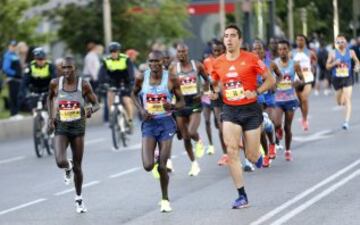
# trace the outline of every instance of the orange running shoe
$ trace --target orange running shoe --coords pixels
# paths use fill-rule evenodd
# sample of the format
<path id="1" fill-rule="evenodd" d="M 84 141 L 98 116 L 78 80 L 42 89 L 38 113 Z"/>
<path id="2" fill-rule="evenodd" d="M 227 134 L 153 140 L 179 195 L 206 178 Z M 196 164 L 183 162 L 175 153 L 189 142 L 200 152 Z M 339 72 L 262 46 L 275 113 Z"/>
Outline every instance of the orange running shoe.
<path id="1" fill-rule="evenodd" d="M 277 152 L 276 151 L 275 144 L 270 144 L 269 147 L 269 154 L 268 154 L 270 159 L 275 159 L 276 158 L 276 154 Z"/>
<path id="2" fill-rule="evenodd" d="M 270 167 L 271 161 L 269 157 L 270 156 L 265 156 L 263 162 L 263 167 Z"/>
<path id="3" fill-rule="evenodd" d="M 224 166 L 228 164 L 228 162 L 229 158 L 227 154 L 223 154 L 219 160 L 218 163 L 219 166 Z"/>
<path id="4" fill-rule="evenodd" d="M 286 161 L 292 161 L 293 160 L 291 151 L 290 150 L 286 150 L 285 153 L 285 157 Z"/>
<path id="5" fill-rule="evenodd" d="M 308 120 L 306 120 L 302 119 L 301 122 L 302 126 L 304 131 L 308 131 L 309 129 L 309 124 Z"/>

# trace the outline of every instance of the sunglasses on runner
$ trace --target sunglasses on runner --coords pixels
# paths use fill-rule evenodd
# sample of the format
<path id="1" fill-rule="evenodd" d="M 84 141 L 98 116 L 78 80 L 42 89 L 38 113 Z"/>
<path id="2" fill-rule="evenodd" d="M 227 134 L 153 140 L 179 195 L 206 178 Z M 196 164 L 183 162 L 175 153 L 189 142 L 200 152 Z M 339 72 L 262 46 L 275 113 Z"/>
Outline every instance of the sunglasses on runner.
<path id="1" fill-rule="evenodd" d="M 336 41 L 336 44 L 345 44 L 347 42 L 343 41 Z"/>

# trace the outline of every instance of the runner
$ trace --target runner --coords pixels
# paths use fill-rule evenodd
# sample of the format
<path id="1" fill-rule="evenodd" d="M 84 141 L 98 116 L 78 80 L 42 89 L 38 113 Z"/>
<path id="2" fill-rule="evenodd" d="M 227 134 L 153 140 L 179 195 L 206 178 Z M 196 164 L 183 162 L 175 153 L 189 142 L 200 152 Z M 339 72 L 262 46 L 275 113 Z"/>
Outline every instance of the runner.
<path id="1" fill-rule="evenodd" d="M 189 172 L 189 176 L 197 176 L 200 171 L 199 165 L 195 158 L 192 145 L 191 140 L 195 140 L 195 154 L 197 158 L 201 158 L 204 154 L 204 146 L 197 131 L 200 124 L 202 107 L 201 106 L 201 99 L 202 93 L 200 85 L 201 81 L 200 77 L 202 77 L 204 81 L 204 90 L 207 91 L 209 83 L 206 73 L 202 64 L 193 60 L 189 60 L 188 51 L 188 47 L 182 43 L 177 45 L 177 57 L 178 61 L 172 64 L 169 69 L 170 72 L 176 74 L 179 80 L 182 94 L 185 100 L 185 107 L 175 113 L 178 127 L 181 133 L 185 148 L 192 163 L 191 168 Z"/>
<path id="2" fill-rule="evenodd" d="M 77 213 L 83 213 L 87 211 L 84 205 L 82 195 L 82 191 L 83 175 L 81 166 L 84 149 L 84 139 L 86 123 L 86 117 L 91 117 L 91 114 L 97 111 L 99 107 L 96 96 L 93 91 L 89 83 L 76 76 L 74 59 L 70 57 L 65 57 L 62 69 L 62 76 L 51 81 L 49 89 L 48 103 L 49 117 L 49 133 L 55 132 L 55 155 L 57 166 L 62 169 L 65 169 L 65 173 L 64 180 L 66 185 L 70 184 L 73 170 L 74 174 L 74 179 L 76 195 L 75 197 L 76 209 Z M 72 159 L 66 159 L 66 148 L 70 145 L 72 152 Z M 93 105 L 89 108 L 85 108 L 85 98 Z"/>
<path id="3" fill-rule="evenodd" d="M 336 48 L 334 53 L 330 54 L 327 61 L 326 66 L 327 70 L 332 70 L 332 81 L 334 88 L 336 92 L 336 99 L 338 106 L 345 106 L 345 120 L 342 125 L 342 129 L 347 130 L 349 129 L 349 123 L 351 115 L 352 104 L 351 101 L 352 91 L 352 87 L 354 83 L 352 72 L 351 60 L 354 60 L 355 64 L 355 70 L 359 72 L 360 66 L 359 61 L 354 51 L 349 49 L 347 46 L 347 42 L 345 36 L 339 34 L 336 38 L 335 44 Z"/>
<path id="4" fill-rule="evenodd" d="M 309 104 L 308 100 L 312 89 L 312 85 L 315 79 L 314 74 L 312 70 L 312 64 L 316 63 L 317 59 L 316 53 L 307 48 L 307 39 L 305 35 L 299 34 L 301 35 L 297 35 L 296 40 L 297 48 L 292 51 L 291 54 L 294 61 L 300 63 L 301 70 L 304 76 L 304 85 L 299 86 L 296 88 L 296 92 L 299 99 L 302 116 L 301 124 L 304 131 L 308 131 L 309 127 L 308 116 L 309 108 Z"/>
<path id="5" fill-rule="evenodd" d="M 227 147 L 227 153 L 229 157 L 229 162 L 228 164 L 235 186 L 238 190 L 239 197 L 234 201 L 233 208 L 243 208 L 248 206 L 248 199 L 244 187 L 244 183 L 239 155 L 239 146 L 242 136 L 244 136 L 245 152 L 246 157 L 251 161 L 255 163 L 258 168 L 262 167 L 263 161 L 262 155 L 259 151 L 261 129 L 260 127 L 263 119 L 261 109 L 257 102 L 257 96 L 271 88 L 275 81 L 262 61 L 254 54 L 240 49 L 242 41 L 241 32 L 239 28 L 235 25 L 230 25 L 226 27 L 224 34 L 224 42 L 227 52 L 216 59 L 213 66 L 212 78 L 214 83 L 214 90 L 217 90 L 220 81 L 224 104 L 223 107 L 223 122 L 224 140 Z M 257 74 L 261 74 L 265 79 L 263 85 L 257 88 Z M 217 92 L 212 95 L 213 100 L 219 96 Z"/>
<path id="6" fill-rule="evenodd" d="M 100 70 L 101 76 L 106 77 L 109 82 L 111 87 L 121 88 L 121 93 L 122 101 L 128 114 L 128 122 L 130 130 L 131 134 L 133 127 L 133 119 L 134 109 L 133 102 L 130 96 L 131 94 L 131 87 L 133 86 L 134 78 L 134 73 L 133 66 L 130 59 L 124 54 L 120 53 L 121 45 L 117 42 L 113 42 L 109 44 L 109 52 L 112 53 L 103 60 L 102 68 Z M 113 104 L 114 98 L 114 94 L 112 91 L 108 91 L 107 98 L 108 96 L 108 109 Z"/>
<path id="7" fill-rule="evenodd" d="M 275 117 L 274 111 L 275 105 L 274 87 L 259 96 L 258 97 L 258 102 L 262 107 L 264 112 L 263 113 L 264 119 L 262 128 L 261 139 L 261 144 L 265 154 L 263 166 L 265 167 L 269 167 L 271 162 L 270 160 L 276 158 L 275 137 L 274 132 L 275 134 L 273 122 Z M 260 40 L 253 43 L 253 52 L 258 55 L 259 58 L 262 59 L 267 68 L 268 68 L 273 75 L 273 73 L 278 77 L 282 76 L 280 71 L 276 64 L 271 61 L 269 57 L 265 57 L 265 50 L 263 45 Z M 263 82 L 262 77 L 258 74 L 258 86 L 261 86 Z M 269 140 L 270 145 L 267 144 Z"/>
<path id="8" fill-rule="evenodd" d="M 301 86 L 304 82 L 304 78 L 300 64 L 289 58 L 289 53 L 290 45 L 288 41 L 284 40 L 279 42 L 278 49 L 279 47 L 279 58 L 276 59 L 275 62 L 283 75 L 280 79 L 278 77 L 276 87 L 277 87 L 275 95 L 276 106 L 275 111 L 275 127 L 278 133 L 282 126 L 283 116 L 285 113 L 285 121 L 284 125 L 285 137 L 285 158 L 288 162 L 292 160 L 291 146 L 292 138 L 292 133 L 291 128 L 294 115 L 296 109 L 299 105 L 296 95 L 294 85 L 295 73 L 300 77 Z M 277 137 L 280 139 L 282 137 Z"/>
<path id="9" fill-rule="evenodd" d="M 209 94 L 204 94 L 202 100 L 204 111 L 204 117 L 206 125 L 206 130 L 210 145 L 208 146 L 207 155 L 211 155 L 215 153 L 215 151 L 212 140 L 211 128 L 211 124 L 210 119 L 212 110 L 214 112 L 215 120 L 215 126 L 219 131 L 219 136 L 223 152 L 223 154 L 218 163 L 221 166 L 227 164 L 228 158 L 226 151 L 226 147 L 223 140 L 222 133 L 222 129 L 220 116 L 222 109 L 222 102 L 220 97 L 216 100 L 210 100 Z M 212 65 L 217 57 L 223 54 L 225 50 L 223 43 L 217 40 L 213 40 L 211 48 L 212 48 L 212 53 L 209 57 L 204 60 L 204 67 L 206 71 L 210 78 L 212 71 Z"/>
<path id="10" fill-rule="evenodd" d="M 159 149 L 158 170 L 160 177 L 160 181 L 162 194 L 161 207 L 161 212 L 170 212 L 171 210 L 168 194 L 168 190 L 169 178 L 166 166 L 167 162 L 171 155 L 171 145 L 173 136 L 176 131 L 176 124 L 171 115 L 171 111 L 182 108 L 185 104 L 184 99 L 181 94 L 179 83 L 175 74 L 169 74 L 167 70 L 163 70 L 162 59 L 162 54 L 158 51 L 154 51 L 149 54 L 148 59 L 150 68 L 136 78 L 134 89 L 132 93 L 132 98 L 139 111 L 141 111 L 143 117 L 142 130 L 142 155 L 143 165 L 146 171 L 151 171 L 154 167 L 154 154 L 157 144 Z M 176 104 L 171 104 L 173 94 L 176 98 Z M 140 103 L 139 94 L 142 99 L 142 104 Z"/>

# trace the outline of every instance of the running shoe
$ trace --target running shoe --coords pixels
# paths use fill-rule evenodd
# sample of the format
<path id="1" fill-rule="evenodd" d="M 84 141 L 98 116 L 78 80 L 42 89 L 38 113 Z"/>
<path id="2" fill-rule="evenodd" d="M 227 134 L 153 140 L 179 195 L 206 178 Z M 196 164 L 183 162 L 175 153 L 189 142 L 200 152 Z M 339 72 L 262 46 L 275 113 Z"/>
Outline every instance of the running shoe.
<path id="1" fill-rule="evenodd" d="M 73 161 L 70 159 L 68 159 L 69 167 L 68 169 L 65 169 L 64 180 L 65 185 L 69 185 L 70 184 L 72 179 L 72 175 Z"/>
<path id="2" fill-rule="evenodd" d="M 244 168 L 243 168 L 245 172 L 252 172 L 256 169 L 255 168 L 251 162 L 247 159 L 245 159 L 245 163 Z"/>
<path id="3" fill-rule="evenodd" d="M 227 154 L 223 154 L 219 160 L 218 163 L 219 166 L 223 166 L 228 164 L 229 158 Z"/>
<path id="4" fill-rule="evenodd" d="M 163 213 L 171 212 L 172 210 L 172 208 L 170 206 L 170 202 L 167 200 L 161 200 L 160 204 L 161 206 L 160 211 Z"/>
<path id="5" fill-rule="evenodd" d="M 205 152 L 204 147 L 204 146 L 201 140 L 199 138 L 199 141 L 195 143 L 195 154 L 197 158 L 202 158 Z"/>
<path id="6" fill-rule="evenodd" d="M 215 154 L 215 150 L 213 145 L 209 145 L 207 150 L 207 154 L 210 155 L 211 155 Z"/>
<path id="7" fill-rule="evenodd" d="M 270 167 L 271 161 L 269 157 L 270 156 L 265 156 L 263 162 L 263 167 Z"/>
<path id="8" fill-rule="evenodd" d="M 308 131 L 309 129 L 309 124 L 308 120 L 306 120 L 302 119 L 301 122 L 302 126 L 304 131 Z"/>
<path id="9" fill-rule="evenodd" d="M 247 197 L 246 197 L 242 195 L 240 195 L 234 202 L 232 208 L 234 209 L 238 209 L 245 208 L 249 207 L 249 205 Z"/>
<path id="10" fill-rule="evenodd" d="M 188 174 L 190 176 L 198 176 L 198 175 L 200 172 L 200 168 L 198 163 L 196 162 L 198 161 L 195 161 L 191 163 L 191 168 Z"/>
<path id="11" fill-rule="evenodd" d="M 271 159 L 275 159 L 276 157 L 276 149 L 275 144 L 270 144 L 269 147 L 269 158 Z"/>
<path id="12" fill-rule="evenodd" d="M 77 197 L 75 198 L 76 212 L 79 213 L 83 213 L 87 212 L 87 210 L 83 202 L 83 201 L 82 197 Z"/>
<path id="13" fill-rule="evenodd" d="M 280 151 L 281 151 L 285 148 L 280 144 L 276 144 L 276 147 L 275 148 Z"/>
<path id="14" fill-rule="evenodd" d="M 349 128 L 349 123 L 348 122 L 344 122 L 342 126 L 343 131 L 344 130 L 348 130 Z"/>
<path id="15" fill-rule="evenodd" d="M 283 136 L 283 132 L 282 128 L 278 128 L 277 130 L 276 128 L 276 136 L 278 140 L 282 140 Z"/>
<path id="16" fill-rule="evenodd" d="M 285 157 L 286 161 L 292 161 L 293 160 L 291 150 L 286 150 L 285 153 Z"/>
<path id="17" fill-rule="evenodd" d="M 158 163 L 155 163 L 153 168 L 151 172 L 152 172 L 152 174 L 155 179 L 159 179 L 160 177 L 160 175 L 158 171 L 158 165 L 159 167 Z"/>
<path id="18" fill-rule="evenodd" d="M 167 161 L 166 168 L 167 166 L 167 171 L 171 173 L 176 171 L 174 170 L 173 165 L 171 159 L 168 159 Z"/>

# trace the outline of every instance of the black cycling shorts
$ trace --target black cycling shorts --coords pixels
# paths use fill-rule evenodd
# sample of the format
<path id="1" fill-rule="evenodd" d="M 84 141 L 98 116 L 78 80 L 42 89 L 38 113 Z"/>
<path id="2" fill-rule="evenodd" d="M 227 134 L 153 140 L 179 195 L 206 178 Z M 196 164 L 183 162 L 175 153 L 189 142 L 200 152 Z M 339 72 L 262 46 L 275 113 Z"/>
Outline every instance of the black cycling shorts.
<path id="1" fill-rule="evenodd" d="M 354 82 L 353 81 L 353 77 L 351 76 L 343 78 L 336 77 L 333 77 L 332 80 L 332 84 L 334 88 L 336 91 L 341 89 L 347 87 L 353 86 Z"/>

